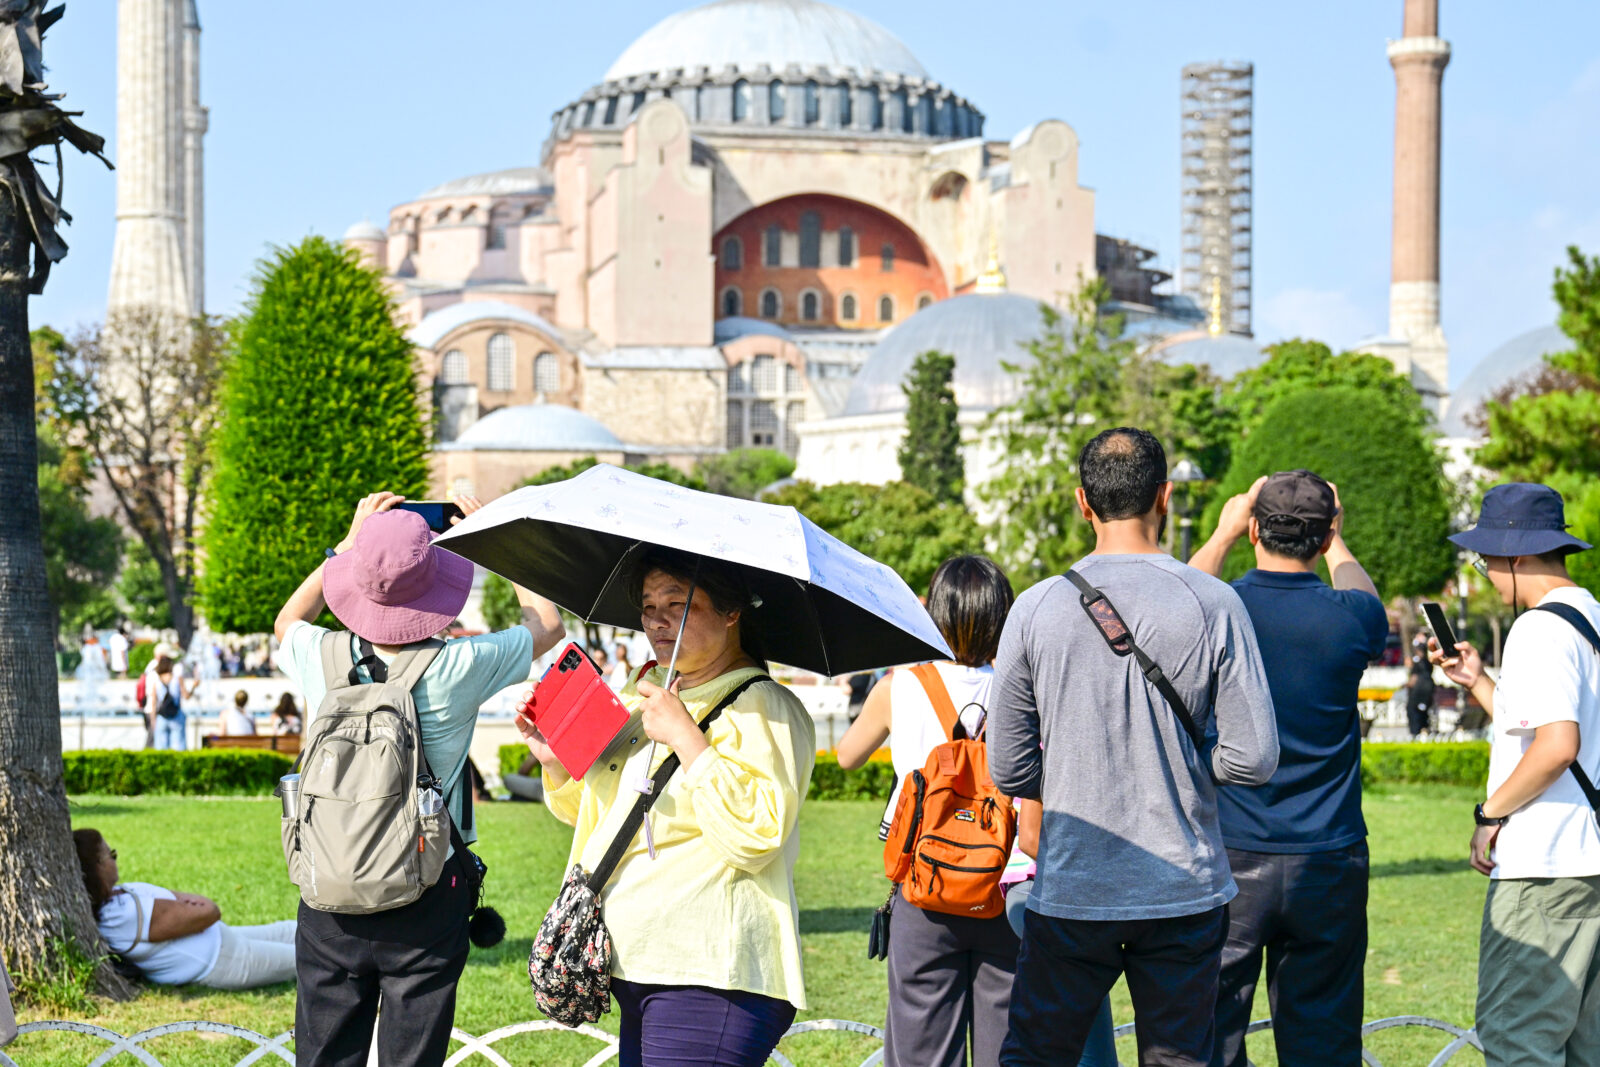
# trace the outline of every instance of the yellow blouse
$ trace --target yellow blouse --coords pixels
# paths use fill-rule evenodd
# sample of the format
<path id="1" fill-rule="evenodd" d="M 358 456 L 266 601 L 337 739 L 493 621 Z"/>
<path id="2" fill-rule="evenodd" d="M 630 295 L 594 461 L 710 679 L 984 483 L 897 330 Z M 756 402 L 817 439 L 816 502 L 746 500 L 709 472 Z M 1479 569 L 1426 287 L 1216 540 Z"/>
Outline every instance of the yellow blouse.
<path id="1" fill-rule="evenodd" d="M 648 814 L 658 857 L 649 859 L 642 830 L 636 835 L 602 894 L 604 918 L 614 944 L 613 977 L 641 983 L 694 985 L 762 994 L 806 1008 L 793 873 L 798 851 L 797 818 L 815 763 L 815 726 L 800 701 L 780 684 L 760 682 L 747 689 L 708 729 L 709 748 L 687 769 L 674 774 Z M 631 680 L 620 695 L 634 719 L 583 778 L 546 791 L 546 805 L 557 818 L 575 828 L 569 861 L 591 871 L 599 863 L 638 796 L 633 783 L 660 766 L 671 750 L 661 744 L 647 773 L 643 765 L 650 747 L 636 710 L 642 700 Z M 735 686 L 760 672 L 746 667 L 679 693 L 691 715 L 699 722 Z M 665 668 L 655 667 L 645 676 L 658 686 L 665 681 Z"/>

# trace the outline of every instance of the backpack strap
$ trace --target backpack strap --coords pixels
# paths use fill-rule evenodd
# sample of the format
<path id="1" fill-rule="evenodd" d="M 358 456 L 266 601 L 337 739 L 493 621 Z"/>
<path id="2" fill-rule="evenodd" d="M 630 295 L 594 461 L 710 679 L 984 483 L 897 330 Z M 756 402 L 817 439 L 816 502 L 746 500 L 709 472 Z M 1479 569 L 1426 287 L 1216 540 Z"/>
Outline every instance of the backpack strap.
<path id="1" fill-rule="evenodd" d="M 1203 746 L 1203 737 L 1185 703 L 1161 668 L 1136 644 L 1131 631 L 1107 597 L 1075 570 L 1068 570 L 1064 576 L 1081 591 L 1080 603 L 1113 652 L 1119 656 L 1133 655 L 1147 681 L 1157 688 L 1192 741 L 1198 753 Z"/>
<path id="2" fill-rule="evenodd" d="M 640 829 L 648 810 L 662 793 L 667 782 L 680 764 L 679 756 L 673 751 L 652 776 L 652 787 L 649 792 L 641 794 L 630 811 L 601 861 L 589 877 L 587 883 L 590 890 L 598 897 Z M 729 692 L 699 724 L 702 732 L 706 731 L 725 709 L 755 683 L 771 680 L 769 676 L 762 674 L 748 679 Z"/>
<path id="3" fill-rule="evenodd" d="M 426 671 L 432 664 L 444 647 L 444 640 L 434 637 L 406 647 L 387 668 L 387 672 L 397 672 L 399 684 L 409 691 L 417 685 Z M 363 642 L 363 650 L 369 647 Z"/>
<path id="4" fill-rule="evenodd" d="M 956 728 L 959 722 L 959 714 L 937 669 L 932 663 L 924 663 L 910 668 L 910 672 L 922 686 L 942 727 L 946 740 L 953 741 L 956 736 Z"/>
<path id="5" fill-rule="evenodd" d="M 1600 636 L 1584 613 L 1570 605 L 1557 603 L 1538 606 L 1532 610 L 1548 612 L 1565 620 L 1577 630 L 1594 648 L 1600 655 Z M 1569 767 L 1596 816 L 1600 819 L 1600 792 L 1576 758 Z"/>

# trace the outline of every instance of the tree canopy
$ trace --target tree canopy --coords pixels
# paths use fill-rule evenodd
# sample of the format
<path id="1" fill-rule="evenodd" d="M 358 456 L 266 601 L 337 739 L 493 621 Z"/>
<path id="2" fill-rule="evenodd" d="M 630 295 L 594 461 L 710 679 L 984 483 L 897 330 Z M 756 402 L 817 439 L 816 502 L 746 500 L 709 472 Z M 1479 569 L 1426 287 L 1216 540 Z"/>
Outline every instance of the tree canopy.
<path id="1" fill-rule="evenodd" d="M 1232 464 L 1205 517 L 1206 534 L 1214 530 L 1223 501 L 1247 490 L 1257 477 L 1283 470 L 1308 468 L 1337 485 L 1345 515 L 1344 538 L 1385 598 L 1435 594 L 1452 578 L 1455 551 L 1448 541 L 1451 513 L 1441 456 L 1411 409 L 1420 403 L 1413 392 L 1399 400 L 1387 390 L 1337 384 L 1285 393 L 1266 407 L 1255 429 L 1236 449 Z M 1242 542 L 1230 559 L 1226 576 L 1232 577 L 1251 566 L 1250 545 Z"/>
<path id="2" fill-rule="evenodd" d="M 391 300 L 376 272 L 362 265 L 354 253 L 316 235 L 271 256 L 260 265 L 222 393 L 224 416 L 218 437 L 205 538 L 204 604 L 211 626 L 222 631 L 256 632 L 269 629 L 280 607 L 329 546 L 341 540 L 358 499 L 381 488 L 417 499 L 427 491 L 429 436 L 419 397 L 410 343 L 395 322 Z"/>
<path id="3" fill-rule="evenodd" d="M 695 464 L 694 475 L 700 479 L 707 492 L 753 500 L 763 488 L 793 475 L 796 463 L 782 452 L 766 447 L 734 450 L 700 460 Z"/>
<path id="4" fill-rule="evenodd" d="M 706 484 L 698 474 L 687 474 L 670 464 L 657 462 L 625 465 L 624 469 L 650 477 L 698 490 L 706 490 Z M 551 467 L 521 482 L 518 486 L 534 486 L 550 484 L 569 479 L 597 465 L 599 461 L 594 455 L 577 459 L 568 464 Z"/>
<path id="5" fill-rule="evenodd" d="M 962 501 L 965 484 L 965 470 L 956 400 L 952 386 L 955 358 L 946 353 L 930 350 L 917 356 L 901 388 L 907 399 L 906 430 L 897 456 L 903 480 L 923 490 L 942 503 L 958 504 Z"/>

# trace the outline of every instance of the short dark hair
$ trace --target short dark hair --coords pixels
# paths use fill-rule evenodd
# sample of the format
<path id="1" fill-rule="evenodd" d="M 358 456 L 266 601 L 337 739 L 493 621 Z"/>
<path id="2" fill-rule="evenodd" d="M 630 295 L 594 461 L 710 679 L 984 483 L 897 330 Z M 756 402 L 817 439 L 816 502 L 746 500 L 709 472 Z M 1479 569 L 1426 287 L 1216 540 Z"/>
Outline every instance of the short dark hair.
<path id="1" fill-rule="evenodd" d="M 1147 514 L 1154 508 L 1161 487 L 1167 480 L 1167 461 L 1163 446 L 1153 434 L 1136 427 L 1118 427 L 1101 432 L 1085 445 L 1078 458 L 1078 471 L 1089 507 L 1100 520 L 1109 521 L 1133 518 Z"/>
<path id="2" fill-rule="evenodd" d="M 86 889 L 91 899 L 92 911 L 97 918 L 102 907 L 111 897 L 114 886 L 106 881 L 100 870 L 100 855 L 106 843 L 100 832 L 91 828 L 80 828 L 73 831 L 73 838 Z"/>
<path id="3" fill-rule="evenodd" d="M 1004 571 L 991 559 L 977 554 L 950 558 L 941 564 L 931 579 L 927 608 L 952 651 L 956 662 L 969 667 L 982 667 L 994 660 L 1005 620 L 1014 600 L 1013 589 Z"/>
<path id="4" fill-rule="evenodd" d="M 1304 562 L 1312 561 L 1320 554 L 1326 537 L 1309 534 L 1292 535 L 1273 531 L 1264 526 L 1258 526 L 1260 546 L 1272 555 Z"/>
<path id="5" fill-rule="evenodd" d="M 664 547 L 651 547 L 638 558 L 632 568 L 629 588 L 630 602 L 642 611 L 644 581 L 650 573 L 660 571 L 686 584 L 693 583 L 697 591 L 708 596 L 714 609 L 724 615 L 740 610 L 740 645 L 745 654 L 766 668 L 767 657 L 755 611 L 756 599 L 742 572 L 738 568 L 716 560 Z"/>

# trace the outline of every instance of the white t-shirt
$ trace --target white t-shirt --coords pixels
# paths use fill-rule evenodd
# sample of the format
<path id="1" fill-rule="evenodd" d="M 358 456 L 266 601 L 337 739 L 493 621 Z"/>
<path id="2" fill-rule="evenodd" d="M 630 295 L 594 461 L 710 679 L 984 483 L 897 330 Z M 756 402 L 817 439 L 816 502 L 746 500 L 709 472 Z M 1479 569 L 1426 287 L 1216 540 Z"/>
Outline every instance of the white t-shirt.
<path id="1" fill-rule="evenodd" d="M 1507 638 L 1494 700 L 1495 708 L 1488 786 L 1491 795 L 1508 779 L 1533 740 L 1538 726 L 1564 721 L 1578 722 L 1581 739 L 1578 761 L 1593 781 L 1600 781 L 1600 656 L 1578 630 L 1562 618 L 1544 611 L 1527 611 L 1516 621 Z M 1571 772 L 1564 772 L 1541 796 L 1514 814 L 1499 832 L 1493 854 L 1496 865 L 1491 877 L 1505 879 L 1600 876 L 1600 824 Z M 1540 604 L 1563 603 L 1579 609 L 1600 631 L 1600 605 L 1586 589 L 1565 586 L 1549 593 Z"/>
<path id="2" fill-rule="evenodd" d="M 254 720 L 247 712 L 236 705 L 229 705 L 222 714 L 222 731 L 224 736 L 247 736 L 254 735 L 256 731 Z"/>
<path id="3" fill-rule="evenodd" d="M 880 826 L 880 838 L 886 838 L 906 776 L 912 771 L 923 768 L 933 749 L 948 740 L 922 684 L 909 669 L 897 669 L 888 676 L 891 722 L 890 748 L 897 781 Z M 963 725 L 969 733 L 978 728 L 982 712 L 972 704 L 987 708 L 993 673 L 992 665 L 976 668 L 945 661 L 934 665 L 949 694 Z"/>
<path id="4" fill-rule="evenodd" d="M 129 646 L 128 640 L 121 632 L 113 631 L 108 640 L 108 647 L 111 669 L 119 673 L 126 671 Z"/>
<path id="5" fill-rule="evenodd" d="M 168 941 L 153 943 L 148 940 L 155 901 L 177 899 L 171 891 L 148 883 L 122 883 L 101 909 L 96 925 L 109 948 L 140 969 L 155 984 L 173 985 L 197 981 L 211 973 L 220 952 L 222 923 L 214 923 L 201 932 Z"/>

